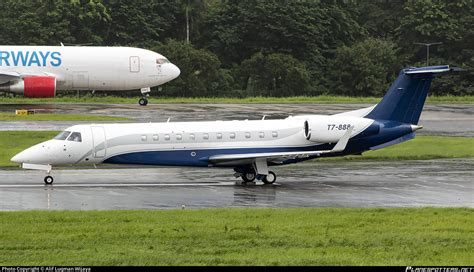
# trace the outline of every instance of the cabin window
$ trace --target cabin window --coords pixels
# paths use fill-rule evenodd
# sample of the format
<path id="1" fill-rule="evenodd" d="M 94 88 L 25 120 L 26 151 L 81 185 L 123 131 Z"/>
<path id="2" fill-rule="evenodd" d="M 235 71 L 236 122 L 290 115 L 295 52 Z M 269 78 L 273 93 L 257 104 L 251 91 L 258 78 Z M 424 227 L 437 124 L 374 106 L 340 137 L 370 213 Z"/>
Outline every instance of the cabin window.
<path id="1" fill-rule="evenodd" d="M 236 136 L 235 132 L 231 132 L 230 135 L 230 139 L 235 139 L 236 137 Z"/>
<path id="2" fill-rule="evenodd" d="M 217 139 L 222 139 L 222 133 L 217 133 Z"/>
<path id="3" fill-rule="evenodd" d="M 182 140 L 182 134 L 176 134 L 176 140 Z"/>
<path id="4" fill-rule="evenodd" d="M 55 137 L 54 138 L 54 139 L 59 140 L 64 140 L 68 137 L 71 132 L 69 131 L 64 131 L 62 132 Z"/>
<path id="5" fill-rule="evenodd" d="M 206 140 L 210 139 L 209 138 L 209 134 L 208 133 L 204 133 L 203 135 L 203 139 Z"/>
<path id="6" fill-rule="evenodd" d="M 165 137 L 164 137 L 166 141 L 169 141 L 170 139 L 170 135 L 169 134 L 165 134 Z"/>
<path id="7" fill-rule="evenodd" d="M 146 141 L 147 140 L 147 136 L 146 135 L 142 135 L 141 138 L 142 141 Z"/>
<path id="8" fill-rule="evenodd" d="M 249 132 L 245 132 L 245 138 L 250 138 L 251 137 L 251 133 Z"/>
<path id="9" fill-rule="evenodd" d="M 156 134 L 154 134 L 153 137 L 153 141 L 158 141 L 159 140 L 159 136 Z"/>
<path id="10" fill-rule="evenodd" d="M 259 132 L 259 138 L 264 138 L 265 137 L 265 133 L 263 132 Z"/>
<path id="11" fill-rule="evenodd" d="M 272 137 L 275 138 L 279 137 L 278 136 L 278 132 L 277 131 L 273 131 L 272 133 Z"/>
<path id="12" fill-rule="evenodd" d="M 78 142 L 82 142 L 81 133 L 77 132 L 73 132 L 68 138 L 67 140 L 70 141 Z"/>
<path id="13" fill-rule="evenodd" d="M 189 137 L 190 140 L 195 140 L 195 134 L 190 134 Z"/>

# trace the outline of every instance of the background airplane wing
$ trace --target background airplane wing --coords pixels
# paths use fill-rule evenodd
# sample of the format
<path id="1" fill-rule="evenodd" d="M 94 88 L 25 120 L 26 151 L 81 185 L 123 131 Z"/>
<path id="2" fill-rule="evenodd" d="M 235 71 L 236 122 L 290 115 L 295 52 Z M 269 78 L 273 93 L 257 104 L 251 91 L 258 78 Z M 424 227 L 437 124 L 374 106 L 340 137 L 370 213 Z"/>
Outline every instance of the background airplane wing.
<path id="1" fill-rule="evenodd" d="M 0 72 L 0 84 L 6 83 L 15 79 L 17 79 L 21 77 L 22 76 L 18 73 L 14 72 L 13 72 L 4 71 Z"/>
<path id="2" fill-rule="evenodd" d="M 259 158 L 264 158 L 268 161 L 281 161 L 289 159 L 301 158 L 328 153 L 334 153 L 344 151 L 350 138 L 353 129 L 352 125 L 345 133 L 337 143 L 332 150 L 307 151 L 287 152 L 280 152 L 258 153 L 230 154 L 210 156 L 209 160 L 210 162 L 215 163 L 222 163 L 234 161 L 251 160 Z"/>

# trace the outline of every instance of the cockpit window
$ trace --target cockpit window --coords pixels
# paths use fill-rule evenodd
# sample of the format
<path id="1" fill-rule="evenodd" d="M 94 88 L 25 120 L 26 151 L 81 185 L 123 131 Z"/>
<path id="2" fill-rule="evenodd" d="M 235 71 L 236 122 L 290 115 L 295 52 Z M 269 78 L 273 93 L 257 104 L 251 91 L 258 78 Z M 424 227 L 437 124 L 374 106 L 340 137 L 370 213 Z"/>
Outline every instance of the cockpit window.
<path id="1" fill-rule="evenodd" d="M 77 132 L 73 132 L 69 137 L 67 140 L 70 141 L 78 142 L 82 142 L 81 133 Z"/>
<path id="2" fill-rule="evenodd" d="M 54 138 L 54 139 L 59 140 L 64 140 L 68 137 L 71 132 L 69 131 L 64 131 L 62 132 L 55 137 Z"/>
<path id="3" fill-rule="evenodd" d="M 168 59 L 164 58 L 158 58 L 156 61 L 157 64 L 171 63 L 170 62 Z"/>

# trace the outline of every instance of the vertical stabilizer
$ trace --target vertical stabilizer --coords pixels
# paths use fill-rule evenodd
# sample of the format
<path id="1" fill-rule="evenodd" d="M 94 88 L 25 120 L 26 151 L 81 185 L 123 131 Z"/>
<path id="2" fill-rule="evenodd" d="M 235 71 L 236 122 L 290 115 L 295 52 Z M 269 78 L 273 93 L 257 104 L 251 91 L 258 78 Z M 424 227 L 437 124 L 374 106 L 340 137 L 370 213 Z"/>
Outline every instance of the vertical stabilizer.
<path id="1" fill-rule="evenodd" d="M 397 121 L 402 123 L 417 124 L 419 120 L 432 80 L 436 74 L 448 72 L 452 70 L 448 65 L 443 66 L 435 66 L 416 68 L 411 68 L 403 69 L 384 97 L 366 117 L 372 119 Z"/>

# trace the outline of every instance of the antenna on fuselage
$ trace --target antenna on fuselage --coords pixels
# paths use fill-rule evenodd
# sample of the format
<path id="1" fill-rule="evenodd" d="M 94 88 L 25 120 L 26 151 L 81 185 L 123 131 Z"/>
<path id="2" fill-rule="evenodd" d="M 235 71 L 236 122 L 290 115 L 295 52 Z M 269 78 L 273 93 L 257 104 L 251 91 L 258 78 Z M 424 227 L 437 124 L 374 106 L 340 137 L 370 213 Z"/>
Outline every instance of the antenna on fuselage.
<path id="1" fill-rule="evenodd" d="M 170 116 L 167 120 L 167 123 L 169 123 L 171 119 L 171 118 Z"/>
<path id="2" fill-rule="evenodd" d="M 263 115 L 262 120 L 265 120 L 266 116 L 267 115 Z"/>
<path id="3" fill-rule="evenodd" d="M 61 41 L 60 43 L 61 47 L 64 47 L 64 45 Z"/>

